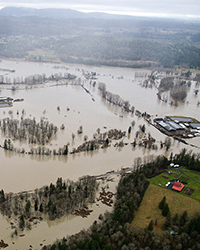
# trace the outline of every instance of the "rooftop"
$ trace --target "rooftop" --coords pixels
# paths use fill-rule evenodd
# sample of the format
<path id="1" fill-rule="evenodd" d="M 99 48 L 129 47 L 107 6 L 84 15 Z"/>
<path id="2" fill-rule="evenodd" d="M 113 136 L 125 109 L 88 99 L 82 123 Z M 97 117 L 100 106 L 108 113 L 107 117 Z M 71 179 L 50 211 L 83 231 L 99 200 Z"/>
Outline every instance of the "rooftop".
<path id="1" fill-rule="evenodd" d="M 193 120 L 192 119 L 188 117 L 189 118 L 185 117 L 171 117 L 170 116 L 171 120 L 181 122 L 193 122 Z"/>
<path id="2" fill-rule="evenodd" d="M 181 183 L 179 182 L 174 182 L 174 186 L 173 184 L 172 189 L 180 192 L 180 191 L 186 186 Z"/>

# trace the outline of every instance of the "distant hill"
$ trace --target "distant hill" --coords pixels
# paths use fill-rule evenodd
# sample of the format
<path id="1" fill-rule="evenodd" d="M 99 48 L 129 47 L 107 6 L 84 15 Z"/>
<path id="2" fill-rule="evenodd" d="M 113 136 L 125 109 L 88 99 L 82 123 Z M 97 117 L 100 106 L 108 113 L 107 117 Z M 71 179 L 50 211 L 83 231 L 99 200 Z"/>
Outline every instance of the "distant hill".
<path id="1" fill-rule="evenodd" d="M 132 16 L 120 15 L 115 15 L 97 12 L 90 13 L 86 13 L 70 9 L 58 9 L 54 8 L 40 9 L 29 8 L 17 7 L 6 7 L 0 10 L 0 16 L 15 17 L 22 17 L 33 16 L 44 17 L 69 18 L 94 18 L 113 19 L 128 19 L 133 18 Z"/>
<path id="2" fill-rule="evenodd" d="M 14 7 L 6 7 L 0 10 L 0 16 L 11 16 L 20 17 L 31 16 L 50 17 L 84 17 L 85 15 L 85 13 L 69 9 L 36 9 L 32 8 Z"/>

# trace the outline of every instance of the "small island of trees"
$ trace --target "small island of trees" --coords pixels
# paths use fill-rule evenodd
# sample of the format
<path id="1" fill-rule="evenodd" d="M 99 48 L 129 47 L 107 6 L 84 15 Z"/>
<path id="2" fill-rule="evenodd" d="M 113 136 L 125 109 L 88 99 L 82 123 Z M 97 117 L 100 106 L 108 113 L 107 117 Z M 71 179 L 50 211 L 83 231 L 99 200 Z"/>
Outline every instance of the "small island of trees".
<path id="1" fill-rule="evenodd" d="M 65 181 L 61 178 L 57 178 L 56 184 L 51 183 L 49 186 L 45 186 L 34 191 L 25 192 L 21 192 L 17 194 L 9 193 L 5 194 L 3 190 L 0 191 L 0 209 L 1 213 L 9 218 L 18 218 L 17 223 L 14 223 L 12 227 L 14 229 L 13 234 L 17 235 L 19 232 L 19 230 L 24 230 L 25 228 L 29 230 L 31 229 L 33 223 L 37 223 L 43 219 L 44 215 L 46 215 L 48 219 L 53 220 L 67 215 L 75 212 L 75 210 L 84 209 L 87 213 L 87 206 L 95 201 L 96 193 L 98 189 L 98 184 L 95 178 L 90 176 L 85 176 L 80 178 L 76 183 L 70 180 Z"/>

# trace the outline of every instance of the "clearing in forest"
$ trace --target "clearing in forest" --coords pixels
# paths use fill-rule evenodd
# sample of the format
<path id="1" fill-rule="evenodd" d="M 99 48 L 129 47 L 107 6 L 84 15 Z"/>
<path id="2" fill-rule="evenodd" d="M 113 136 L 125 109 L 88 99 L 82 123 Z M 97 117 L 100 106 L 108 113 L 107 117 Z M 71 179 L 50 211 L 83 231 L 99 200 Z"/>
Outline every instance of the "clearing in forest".
<path id="1" fill-rule="evenodd" d="M 200 211 L 200 202 L 189 197 L 184 196 L 177 192 L 170 190 L 166 188 L 162 188 L 153 184 L 150 183 L 148 188 L 145 193 L 143 200 L 138 210 L 132 223 L 136 226 L 144 228 L 149 224 L 151 220 L 153 220 L 157 219 L 158 225 L 157 223 L 157 228 L 153 228 L 159 230 L 163 224 L 166 218 L 166 217 L 162 216 L 162 212 L 158 207 L 159 203 L 165 195 L 166 199 L 167 204 L 168 203 L 171 214 L 173 215 L 177 213 L 180 215 L 186 210 L 189 216 L 191 216 L 196 213 Z"/>
<path id="2" fill-rule="evenodd" d="M 189 170 L 183 167 L 181 167 L 177 169 L 175 168 L 171 168 L 164 172 L 152 178 L 148 179 L 150 183 L 165 189 L 171 189 L 173 185 L 174 182 L 178 182 L 183 183 L 184 187 L 179 194 L 196 200 L 200 202 L 200 173 L 195 171 Z M 172 184 L 167 184 L 170 183 Z M 171 191 L 173 190 L 168 190 Z M 177 191 L 172 191 L 175 192 Z"/>

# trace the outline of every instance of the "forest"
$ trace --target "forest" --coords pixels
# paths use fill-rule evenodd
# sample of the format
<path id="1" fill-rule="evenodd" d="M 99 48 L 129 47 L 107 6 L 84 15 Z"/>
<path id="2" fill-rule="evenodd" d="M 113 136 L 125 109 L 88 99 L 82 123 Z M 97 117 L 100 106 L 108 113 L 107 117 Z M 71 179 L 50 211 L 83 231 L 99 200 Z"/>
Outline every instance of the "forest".
<path id="1" fill-rule="evenodd" d="M 61 61 L 69 63 L 82 63 L 90 65 L 101 65 L 138 68 L 161 66 L 168 68 L 178 66 L 192 68 L 200 68 L 200 49 L 199 45 L 200 41 L 200 23 L 197 21 L 173 20 L 169 19 L 149 18 L 129 17 L 110 15 L 106 17 L 91 15 L 84 17 L 81 12 L 74 16 L 71 15 L 58 17 L 52 14 L 52 17 L 48 15 L 29 15 L 25 13 L 16 17 L 11 14 L 3 15 L 1 9 L 0 16 L 0 56 L 6 58 L 23 58 L 34 61 Z"/>

